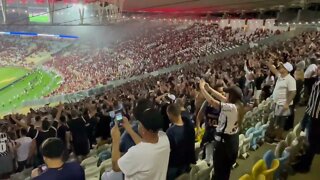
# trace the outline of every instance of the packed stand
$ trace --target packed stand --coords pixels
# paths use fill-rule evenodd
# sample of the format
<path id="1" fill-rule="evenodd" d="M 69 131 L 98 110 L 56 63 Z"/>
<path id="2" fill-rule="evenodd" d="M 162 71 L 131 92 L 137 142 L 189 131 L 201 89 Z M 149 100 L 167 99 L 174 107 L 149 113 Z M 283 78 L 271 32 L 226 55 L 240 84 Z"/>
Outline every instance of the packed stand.
<path id="1" fill-rule="evenodd" d="M 240 153 L 239 149 L 240 141 L 239 133 L 243 131 L 243 125 L 249 117 L 247 111 L 271 95 L 275 106 L 269 108 L 275 116 L 274 121 L 270 121 L 265 135 L 271 142 L 284 140 L 284 132 L 293 128 L 292 114 L 295 105 L 299 103 L 300 92 L 296 86 L 304 73 L 310 73 L 315 82 L 311 87 L 310 97 L 307 106 L 306 116 L 303 121 L 302 129 L 308 128 L 307 135 L 310 145 L 307 149 L 304 158 L 309 161 L 302 161 L 306 166 L 296 163 L 294 170 L 302 171 L 302 167 L 310 168 L 314 155 L 319 152 L 319 142 L 315 141 L 315 137 L 319 137 L 319 83 L 320 71 L 317 47 L 319 43 L 319 32 L 309 32 L 300 35 L 288 41 L 281 42 L 276 46 L 251 49 L 246 52 L 233 55 L 211 62 L 201 62 L 172 73 L 128 83 L 109 91 L 102 95 L 88 98 L 76 103 L 69 103 L 61 104 L 57 107 L 44 107 L 36 111 L 32 110 L 26 115 L 8 115 L 1 122 L 1 142 L 5 144 L 6 149 L 2 150 L 0 158 L 7 166 L 1 166 L 1 174 L 4 176 L 16 171 L 14 167 L 15 161 L 19 166 L 18 170 L 24 169 L 26 164 L 35 167 L 31 175 L 37 179 L 45 179 L 49 177 L 61 177 L 98 178 L 107 179 L 114 176 L 129 179 L 173 179 L 194 169 L 188 165 L 195 164 L 198 158 L 206 160 L 205 166 L 214 167 L 213 179 L 229 179 L 231 169 Z M 195 146 L 195 139 L 199 140 L 200 146 L 203 150 L 204 157 L 197 157 Z M 76 160 L 81 163 L 82 167 L 67 157 L 70 151 Z M 254 149 L 258 138 L 251 138 L 250 146 Z M 66 156 L 63 152 L 63 144 L 66 148 Z M 62 167 L 63 171 L 57 171 L 57 167 Z M 205 133 L 199 139 L 201 132 Z M 228 62 L 222 65 L 221 61 Z M 15 156 L 15 151 L 20 152 Z M 24 147 L 22 151 L 19 146 Z"/>
<path id="2" fill-rule="evenodd" d="M 65 81 L 60 88 L 53 94 L 70 93 L 95 87 L 98 85 L 105 85 L 109 81 L 140 75 L 149 72 L 198 59 L 199 57 L 209 55 L 216 51 L 233 46 L 251 42 L 255 42 L 270 36 L 273 32 L 267 29 L 266 30 L 258 29 L 253 32 L 245 32 L 239 29 L 233 30 L 229 28 L 221 29 L 212 24 L 195 23 L 191 24 L 170 24 L 160 27 L 144 29 L 142 33 L 138 35 L 129 37 L 127 41 L 121 42 L 110 49 L 106 48 L 95 47 L 91 45 L 84 45 L 74 46 L 65 53 L 53 58 L 53 59 L 45 64 L 49 67 L 55 69 L 63 75 Z"/>
<path id="3" fill-rule="evenodd" d="M 62 40 L 54 40 L 46 39 L 44 40 L 37 37 L 18 37 L 1 35 L 0 50 L 0 55 L 1 57 L 0 62 L 0 66 L 16 66 L 31 67 L 35 65 L 34 63 L 25 61 L 27 57 L 36 57 L 42 53 L 50 53 L 48 54 L 54 53 L 68 45 L 70 42 Z"/>

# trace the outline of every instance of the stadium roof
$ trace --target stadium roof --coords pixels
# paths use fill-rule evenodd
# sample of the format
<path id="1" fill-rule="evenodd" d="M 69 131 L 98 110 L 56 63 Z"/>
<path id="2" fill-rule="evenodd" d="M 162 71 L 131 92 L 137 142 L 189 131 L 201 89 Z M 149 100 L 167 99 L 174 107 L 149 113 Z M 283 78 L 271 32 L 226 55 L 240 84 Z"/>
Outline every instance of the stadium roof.
<path id="1" fill-rule="evenodd" d="M 61 4 L 88 3 L 90 3 L 102 1 L 106 1 L 110 3 L 114 3 L 118 1 L 124 1 L 124 11 L 133 12 L 159 12 L 176 13 L 182 12 L 189 13 L 220 12 L 235 12 L 248 11 L 273 10 L 277 10 L 281 7 L 302 7 L 306 1 L 309 3 L 320 3 L 320 0 L 49 0 Z M 8 5 L 19 3 L 27 6 L 31 6 L 42 5 L 46 4 L 48 0 L 6 0 Z"/>

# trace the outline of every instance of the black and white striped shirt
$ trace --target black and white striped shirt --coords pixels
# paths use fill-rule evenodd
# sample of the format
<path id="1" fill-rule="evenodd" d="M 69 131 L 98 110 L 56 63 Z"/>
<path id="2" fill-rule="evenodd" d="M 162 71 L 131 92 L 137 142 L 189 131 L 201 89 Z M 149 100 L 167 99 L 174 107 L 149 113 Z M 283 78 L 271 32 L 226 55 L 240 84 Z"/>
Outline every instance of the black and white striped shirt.
<path id="1" fill-rule="evenodd" d="M 312 90 L 308 103 L 306 110 L 306 113 L 312 117 L 318 119 L 320 116 L 320 79 L 313 85 Z"/>

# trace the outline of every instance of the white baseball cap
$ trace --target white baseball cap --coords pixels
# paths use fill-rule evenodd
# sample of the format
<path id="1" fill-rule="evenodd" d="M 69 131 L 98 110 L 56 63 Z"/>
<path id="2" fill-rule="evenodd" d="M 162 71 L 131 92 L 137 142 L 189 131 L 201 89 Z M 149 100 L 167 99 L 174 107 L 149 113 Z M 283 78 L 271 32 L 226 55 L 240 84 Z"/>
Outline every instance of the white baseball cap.
<path id="1" fill-rule="evenodd" d="M 281 65 L 289 72 L 291 72 L 293 69 L 293 67 L 291 63 L 287 62 Z"/>

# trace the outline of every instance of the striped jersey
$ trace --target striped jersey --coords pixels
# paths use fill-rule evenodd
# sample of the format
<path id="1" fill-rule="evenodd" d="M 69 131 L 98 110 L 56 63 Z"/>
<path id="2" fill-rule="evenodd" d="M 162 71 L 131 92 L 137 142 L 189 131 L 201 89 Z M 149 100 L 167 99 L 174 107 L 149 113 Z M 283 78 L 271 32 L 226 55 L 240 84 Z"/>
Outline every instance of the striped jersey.
<path id="1" fill-rule="evenodd" d="M 320 80 L 319 80 L 313 85 L 312 89 L 308 103 L 306 110 L 306 113 L 312 117 L 318 119 L 320 116 Z"/>

